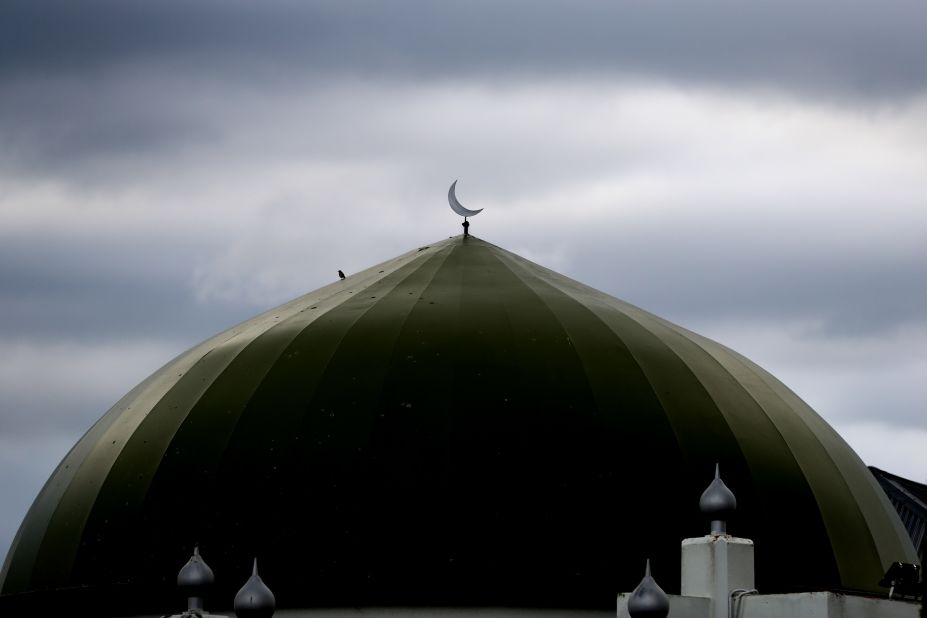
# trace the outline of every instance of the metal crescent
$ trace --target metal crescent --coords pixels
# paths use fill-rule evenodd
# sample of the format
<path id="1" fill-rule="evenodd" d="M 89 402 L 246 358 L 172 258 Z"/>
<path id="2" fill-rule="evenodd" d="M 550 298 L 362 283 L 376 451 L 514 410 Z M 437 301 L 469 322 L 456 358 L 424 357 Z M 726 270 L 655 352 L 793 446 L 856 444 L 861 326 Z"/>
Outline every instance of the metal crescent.
<path id="1" fill-rule="evenodd" d="M 448 194 L 448 199 L 451 209 L 457 214 L 464 217 L 471 217 L 481 212 L 484 209 L 472 210 L 468 209 L 462 206 L 457 199 L 455 191 L 457 180 L 455 180 L 450 187 Z"/>

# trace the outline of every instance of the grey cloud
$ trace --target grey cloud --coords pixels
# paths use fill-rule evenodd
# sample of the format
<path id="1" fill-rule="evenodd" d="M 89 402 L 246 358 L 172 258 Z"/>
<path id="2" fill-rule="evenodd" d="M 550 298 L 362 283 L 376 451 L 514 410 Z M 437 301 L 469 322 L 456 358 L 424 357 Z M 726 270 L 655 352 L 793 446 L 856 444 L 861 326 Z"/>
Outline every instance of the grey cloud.
<path id="1" fill-rule="evenodd" d="M 22 381 L 18 390 L 4 393 L 0 398 L 0 429 L 6 437 L 27 437 L 33 439 L 52 434 L 64 435 L 70 438 L 72 444 L 126 392 L 135 384 L 120 384 L 124 391 L 112 393 L 112 397 L 94 396 L 79 389 L 57 390 L 60 386 L 41 373 L 36 373 L 33 379 Z M 68 359 L 71 365 L 79 364 L 83 359 Z"/>
<path id="2" fill-rule="evenodd" d="M 36 341 L 0 340 L 3 355 L 0 362 L 0 433 L 9 440 L 15 436 L 34 437 L 49 434 L 67 434 L 77 438 L 125 393 L 181 351 L 181 344 L 166 337 L 146 339 L 136 337 L 114 342 Z"/>
<path id="3" fill-rule="evenodd" d="M 734 319 L 720 317 L 689 323 L 696 331 L 740 352 L 773 374 L 794 391 L 830 423 L 881 423 L 886 426 L 909 427 L 927 430 L 927 419 L 923 412 L 922 384 L 927 380 L 927 355 L 927 322 L 899 327 L 893 331 L 874 334 L 857 334 L 823 338 L 808 334 L 804 324 L 789 322 L 787 318 L 765 319 L 753 317 Z"/>
<path id="4" fill-rule="evenodd" d="M 497 96 L 464 83 L 448 83 L 446 89 L 338 88 L 305 96 L 229 97 L 244 108 L 212 98 L 216 105 L 154 112 L 180 115 L 187 124 L 226 126 L 187 159 L 159 151 L 140 153 L 148 172 L 128 180 L 117 175 L 97 188 L 68 187 L 68 205 L 37 252 L 34 241 L 6 238 L 0 250 L 0 304 L 7 318 L 0 327 L 31 333 L 83 332 L 88 336 L 161 333 L 202 338 L 258 310 L 323 282 L 302 265 L 329 260 L 340 268 L 360 268 L 433 238 L 424 222 L 437 218 L 448 171 L 461 169 L 480 184 L 463 182 L 461 197 L 488 200 L 500 217 L 475 220 L 473 231 L 505 246 L 567 246 L 563 272 L 682 323 L 707 316 L 813 318 L 821 322 L 820 336 L 877 332 L 925 319 L 927 256 L 923 243 L 901 254 L 893 248 L 902 232 L 927 231 L 927 223 L 915 204 L 927 187 L 917 174 L 897 175 L 895 169 L 915 169 L 924 162 L 915 146 L 885 137 L 906 133 L 922 117 L 905 111 L 873 125 L 853 113 L 820 130 L 818 141 L 831 140 L 824 155 L 803 155 L 829 107 L 809 112 L 792 103 L 751 116 L 753 103 L 686 99 L 679 105 L 674 94 L 633 95 L 628 103 L 594 101 L 596 93 L 622 98 L 588 83 L 558 95 L 548 86 L 509 91 Z M 69 237 L 68 225 L 81 220 L 83 201 L 114 201 L 123 207 L 96 213 L 90 223 L 119 233 Z M 606 182 L 606 196 L 591 214 L 581 214 L 586 197 L 570 189 Z M 637 173 L 655 175 L 658 194 L 622 195 Z M 150 224 L 171 192 L 190 207 L 176 210 L 153 231 Z M 750 133 L 757 123 L 782 125 L 789 138 L 767 141 Z M 727 120 L 726 111 L 739 122 L 718 147 L 716 130 L 703 126 Z M 876 184 L 888 187 L 875 194 L 888 215 L 871 215 L 872 199 L 859 191 Z M 474 114 L 448 126 L 439 110 L 449 109 Z M 871 228 L 858 245 L 834 243 L 834 239 Z M 734 164 L 733 182 L 742 174 L 751 180 L 734 190 L 723 183 Z M 518 117 L 524 103 L 547 97 L 553 100 Z M 132 182 L 138 202 L 123 201 L 122 183 Z M 175 188 L 177 175 L 198 175 L 192 186 Z M 217 288 L 216 295 L 195 298 L 191 286 Z M 634 111 L 649 105 L 662 106 L 649 117 Z M 873 151 L 873 159 L 857 160 L 855 150 Z M 382 228 L 402 226 L 383 239 Z M 277 281 L 299 281 L 284 290 Z M 719 159 L 705 168 L 705 155 Z M 686 118 L 663 117 L 682 110 Z M 741 200 L 758 207 L 745 212 Z M 228 182 L 226 194 L 213 191 Z M 785 208 L 797 200 L 803 208 Z"/>
<path id="5" fill-rule="evenodd" d="M 814 325 L 804 336 L 822 339 L 884 335 L 907 325 L 927 325 L 927 245 L 907 252 L 894 251 L 891 231 L 875 232 L 864 246 L 833 246 L 833 239 L 871 224 L 868 217 L 831 222 L 809 222 L 801 217 L 784 216 L 760 226 L 740 225 L 730 229 L 723 220 L 736 211 L 736 203 L 727 203 L 722 207 L 679 213 L 669 220 L 656 214 L 641 220 L 619 218 L 593 226 L 572 220 L 566 212 L 544 221 L 526 219 L 521 227 L 502 230 L 494 242 L 510 247 L 529 242 L 533 247 L 565 246 L 566 252 L 558 271 L 683 325 L 714 320 L 771 320 L 786 324 L 799 321 Z M 906 225 L 923 230 L 927 224 L 913 220 L 894 224 L 899 230 Z M 790 234 L 807 236 L 808 242 L 791 243 Z"/>
<path id="6" fill-rule="evenodd" d="M 889 426 L 927 428 L 923 405 L 922 386 L 927 378 L 924 350 L 927 345 L 927 324 L 922 323 L 917 327 L 902 328 L 895 332 L 882 334 L 877 338 L 857 337 L 822 339 L 789 338 L 778 345 L 780 352 L 775 359 L 762 364 L 797 392 L 830 422 L 878 422 Z M 754 341 L 744 352 L 761 350 L 760 346 Z"/>
<path id="7" fill-rule="evenodd" d="M 4 493 L 4 503 L 0 511 L 0 556 L 5 556 L 14 535 L 38 491 L 75 440 L 73 435 L 57 433 L 36 438 L 24 439 L 21 435 L 11 439 L 4 436 L 0 437 L 0 485 Z"/>
<path id="8" fill-rule="evenodd" d="M 109 183 L 117 182 L 134 168 L 136 172 L 153 158 L 171 156 L 190 144 L 217 139 L 219 128 L 210 123 L 208 114 L 191 104 L 197 97 L 171 94 L 172 90 L 185 88 L 189 83 L 173 81 L 168 83 L 154 76 L 131 73 L 126 75 L 85 76 L 57 75 L 49 77 L 25 76 L 8 79 L 3 84 L 3 95 L 0 99 L 0 138 L 5 146 L 0 156 L 0 169 L 23 175 L 68 170 L 69 174 L 95 177 Z"/>
<path id="9" fill-rule="evenodd" d="M 882 333 L 909 323 L 927 323 L 927 287 L 918 283 L 927 280 L 927 255 L 921 260 L 899 261 L 870 254 L 844 254 L 823 260 L 808 251 L 801 251 L 780 261 L 769 262 L 762 256 L 751 256 L 749 243 L 732 243 L 727 246 L 729 253 L 714 253 L 713 247 L 677 249 L 670 254 L 654 255 L 650 243 L 631 240 L 620 254 L 603 261 L 612 264 L 633 264 L 645 258 L 648 265 L 646 270 L 632 268 L 602 271 L 602 256 L 583 255 L 577 266 L 579 271 L 590 273 L 600 287 L 621 288 L 622 293 L 659 314 L 682 322 L 712 317 L 743 318 L 747 316 L 783 320 L 818 320 L 820 324 L 814 335 L 820 337 Z"/>
<path id="10" fill-rule="evenodd" d="M 866 463 L 917 481 L 923 483 L 927 482 L 927 451 L 922 447 L 927 440 L 927 430 L 876 422 L 847 422 L 836 424 L 836 428 Z M 891 444 L 893 448 L 885 449 L 884 444 Z"/>
<path id="11" fill-rule="evenodd" d="M 442 192 L 459 173 L 463 203 L 488 210 L 472 223 L 474 234 L 726 343 L 758 361 L 832 418 L 901 420 L 922 428 L 917 407 L 921 341 L 896 335 L 927 324 L 927 248 L 902 239 L 926 235 L 922 104 L 888 101 L 927 90 L 926 4 L 915 2 L 638 3 L 468 2 L 90 2 L 5 2 L 0 7 L 0 321 L 0 349 L 32 350 L 31 381 L 10 378 L 0 397 L 0 433 L 39 441 L 66 432 L 63 448 L 42 450 L 31 483 L 0 478 L 0 487 L 33 495 L 52 464 L 89 424 L 131 386 L 175 353 L 277 302 L 324 284 L 338 267 L 350 272 L 459 230 L 459 221 L 448 218 Z M 729 324 L 760 322 L 778 331 L 770 338 L 728 336 Z M 830 358 L 827 351 L 866 350 L 874 337 L 888 341 L 869 358 Z M 66 364 L 94 357 L 84 364 L 108 379 L 85 378 Z M 0 462 L 20 456 L 15 446 L 0 444 Z M 863 211 L 876 205 L 888 211 L 886 222 Z M 892 376 L 878 370 L 889 359 L 901 359 Z M 777 345 L 790 349 L 766 362 L 766 352 Z M 5 522 L 16 519 L 0 508 L 0 546 Z M 833 242 L 844 233 L 862 239 L 857 244 Z M 794 341 L 787 330 L 795 323 L 807 326 Z M 767 97 L 763 88 L 793 92 Z"/>
<path id="12" fill-rule="evenodd" d="M 196 301 L 191 286 L 193 257 L 176 244 L 163 253 L 164 241 L 153 237 L 147 246 L 128 247 L 117 242 L 106 245 L 70 241 L 46 242 L 37 247 L 30 241 L 6 239 L 0 247 L 0 338 L 56 340 L 61 338 L 86 341 L 119 340 L 130 337 L 168 338 L 193 343 L 212 334 L 221 323 L 229 326 L 248 317 L 254 310 L 253 306 L 237 306 L 227 303 L 201 303 Z"/>
<path id="13" fill-rule="evenodd" d="M 674 80 L 771 84 L 787 88 L 868 96 L 917 91 L 927 86 L 927 46 L 920 24 L 927 22 L 927 6 L 914 0 L 879 3 L 820 0 L 813 2 L 742 3 L 729 0 L 665 3 L 585 1 L 569 2 L 509 0 L 445 3 L 404 0 L 393 2 L 185 2 L 133 3 L 101 0 L 81 3 L 53 2 L 6 3 L 0 18 L 0 74 L 76 72 L 90 76 L 115 65 L 162 63 L 180 72 L 198 64 L 205 79 L 219 75 L 284 87 L 294 74 L 315 75 L 347 73 L 376 78 L 399 76 L 419 78 L 496 74 L 575 74 L 650 75 Z"/>

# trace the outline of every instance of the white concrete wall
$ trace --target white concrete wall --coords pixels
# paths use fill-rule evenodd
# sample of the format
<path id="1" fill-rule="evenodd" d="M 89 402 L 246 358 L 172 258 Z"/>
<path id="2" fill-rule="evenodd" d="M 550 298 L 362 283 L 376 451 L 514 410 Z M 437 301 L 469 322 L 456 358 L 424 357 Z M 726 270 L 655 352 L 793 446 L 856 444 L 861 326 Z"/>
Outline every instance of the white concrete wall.
<path id="1" fill-rule="evenodd" d="M 728 618 L 728 602 L 731 592 L 738 590 L 752 590 L 754 586 L 754 543 L 749 539 L 739 538 L 728 535 L 708 535 L 708 536 L 684 539 L 681 545 L 681 594 L 685 597 L 707 597 L 712 601 L 706 618 Z"/>
<path id="2" fill-rule="evenodd" d="M 731 618 L 918 618 L 920 614 L 920 603 L 845 595 L 828 592 L 815 592 L 778 595 L 761 595 L 744 597 L 740 603 L 740 611 Z"/>
<path id="3" fill-rule="evenodd" d="M 920 603 L 851 596 L 825 592 L 778 595 L 745 596 L 740 603 L 738 610 L 731 618 L 919 618 Z M 504 608 L 345 608 L 292 610 L 277 610 L 274 618 L 608 618 L 616 616 L 615 611 L 556 610 Z M 701 597 L 685 597 L 670 594 L 670 618 L 706 618 L 710 613 L 709 599 Z M 618 595 L 617 606 L 617 618 L 629 618 L 627 603 L 630 593 Z M 234 618 L 234 612 L 228 610 L 216 612 Z"/>

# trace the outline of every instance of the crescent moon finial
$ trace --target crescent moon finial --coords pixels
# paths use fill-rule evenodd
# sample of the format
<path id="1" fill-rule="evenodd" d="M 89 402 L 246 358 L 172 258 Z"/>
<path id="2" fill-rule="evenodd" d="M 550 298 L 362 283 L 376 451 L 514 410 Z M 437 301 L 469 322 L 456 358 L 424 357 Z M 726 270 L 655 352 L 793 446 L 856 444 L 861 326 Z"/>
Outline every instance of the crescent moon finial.
<path id="1" fill-rule="evenodd" d="M 451 185 L 448 194 L 448 201 L 451 208 L 458 215 L 465 217 L 471 217 L 481 212 L 484 209 L 472 210 L 463 207 L 457 199 L 456 194 L 456 189 L 457 179 Z"/>

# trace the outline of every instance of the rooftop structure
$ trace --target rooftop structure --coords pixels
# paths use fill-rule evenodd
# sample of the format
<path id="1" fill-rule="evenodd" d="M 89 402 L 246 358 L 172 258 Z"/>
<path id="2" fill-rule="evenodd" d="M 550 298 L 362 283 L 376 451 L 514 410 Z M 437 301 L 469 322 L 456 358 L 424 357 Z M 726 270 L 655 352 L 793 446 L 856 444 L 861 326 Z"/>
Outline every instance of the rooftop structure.
<path id="1" fill-rule="evenodd" d="M 924 563 L 925 554 L 927 554 L 927 485 L 898 476 L 874 467 L 869 467 L 873 474 L 880 484 L 898 513 L 916 549 L 920 564 Z"/>
<path id="2" fill-rule="evenodd" d="M 210 558 L 218 598 L 232 599 L 251 571 L 254 556 L 281 607 L 499 606 L 607 610 L 614 612 L 615 593 L 636 587 L 647 558 L 655 565 L 679 564 L 680 541 L 705 526 L 698 499 L 719 462 L 725 483 L 736 489 L 737 516 L 720 531 L 749 536 L 757 542 L 756 578 L 766 592 L 827 589 L 884 592 L 877 584 L 892 561 L 916 562 L 915 550 L 888 499 L 860 459 L 817 414 L 771 374 L 722 345 L 474 237 L 459 236 L 421 247 L 272 309 L 183 353 L 127 394 L 68 453 L 39 495 L 19 530 L 0 577 L 0 609 L 22 599 L 122 615 L 175 609 L 174 575 L 195 544 Z M 664 590 L 680 590 L 679 569 L 659 571 Z"/>

